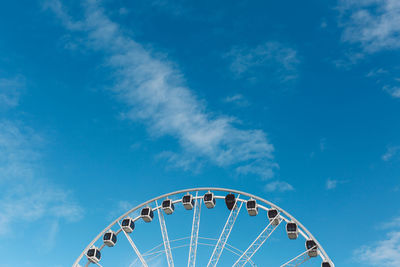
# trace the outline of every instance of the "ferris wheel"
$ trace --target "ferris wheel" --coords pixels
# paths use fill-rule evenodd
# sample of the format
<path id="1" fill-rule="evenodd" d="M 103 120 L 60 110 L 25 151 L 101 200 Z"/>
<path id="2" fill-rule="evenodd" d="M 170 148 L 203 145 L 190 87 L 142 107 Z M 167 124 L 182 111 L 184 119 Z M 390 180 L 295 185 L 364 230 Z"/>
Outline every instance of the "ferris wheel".
<path id="1" fill-rule="evenodd" d="M 311 266 L 334 267 L 334 264 L 316 238 L 297 220 L 287 212 L 276 205 L 260 197 L 241 191 L 223 188 L 204 187 L 176 191 L 156 197 L 140 204 L 121 215 L 97 235 L 82 252 L 72 266 L 79 267 L 92 265 L 103 266 L 169 266 L 205 266 L 209 267 L 220 266 L 231 266 L 235 267 L 250 266 L 277 266 L 284 267 L 304 265 Z M 119 246 L 123 247 L 125 243 L 125 249 L 129 248 L 129 253 L 111 253 L 112 250 L 119 250 Z"/>

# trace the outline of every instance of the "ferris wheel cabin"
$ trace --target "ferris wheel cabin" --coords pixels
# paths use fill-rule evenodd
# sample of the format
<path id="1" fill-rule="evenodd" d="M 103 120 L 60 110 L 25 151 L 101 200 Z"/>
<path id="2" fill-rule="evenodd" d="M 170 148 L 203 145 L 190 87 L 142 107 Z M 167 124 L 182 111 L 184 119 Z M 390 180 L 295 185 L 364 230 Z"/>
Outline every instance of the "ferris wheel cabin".
<path id="1" fill-rule="evenodd" d="M 169 215 L 173 213 L 175 208 L 174 209 L 174 205 L 171 199 L 165 199 L 162 203 L 162 209 L 163 209 L 165 213 Z"/>
<path id="2" fill-rule="evenodd" d="M 132 218 L 128 217 L 124 219 L 123 218 L 121 225 L 123 230 L 127 233 L 132 233 L 135 227 L 135 224 Z"/>
<path id="3" fill-rule="evenodd" d="M 234 194 L 230 193 L 231 194 L 227 194 L 225 198 L 225 202 L 228 209 L 231 210 L 234 208 L 236 202 L 236 198 Z"/>
<path id="4" fill-rule="evenodd" d="M 205 194 L 203 198 L 204 202 L 205 206 L 210 209 L 215 207 L 216 203 L 215 196 L 214 198 L 214 193 L 210 192 L 209 192 Z"/>
<path id="5" fill-rule="evenodd" d="M 295 240 L 293 239 L 297 239 L 298 235 L 298 227 L 296 223 L 292 222 L 288 222 L 286 225 L 286 228 L 287 234 L 289 238 L 290 239 Z"/>
<path id="6" fill-rule="evenodd" d="M 321 267 L 333 267 L 328 261 L 324 261 L 323 263 L 322 261 Z"/>
<path id="7" fill-rule="evenodd" d="M 117 236 L 114 232 L 110 230 L 110 231 L 104 234 L 103 239 L 104 244 L 108 246 L 108 247 L 112 247 L 116 244 L 117 240 Z"/>
<path id="8" fill-rule="evenodd" d="M 188 195 L 183 196 L 182 201 L 182 203 L 184 207 L 186 210 L 190 210 L 193 209 L 194 205 L 194 200 L 192 195 L 190 194 L 186 194 Z"/>
<path id="9" fill-rule="evenodd" d="M 141 214 L 142 219 L 146 222 L 151 222 L 154 217 L 154 215 L 153 211 L 150 207 L 146 207 L 142 209 Z"/>
<path id="10" fill-rule="evenodd" d="M 101 257 L 101 253 L 97 248 L 93 246 L 93 247 L 88 250 L 86 254 L 86 256 L 90 262 L 97 264 L 100 261 Z"/>
<path id="11" fill-rule="evenodd" d="M 310 239 L 306 241 L 306 248 L 308 252 L 308 255 L 311 257 L 316 257 L 318 255 L 318 251 L 317 246 L 314 240 Z"/>
<path id="12" fill-rule="evenodd" d="M 258 206 L 256 202 L 256 200 L 252 199 L 251 199 L 247 201 L 246 206 L 248 213 L 250 216 L 254 216 L 258 215 Z"/>
<path id="13" fill-rule="evenodd" d="M 269 209 L 267 213 L 268 217 L 269 220 L 272 225 L 278 225 L 280 221 L 278 214 L 278 213 L 277 209 L 273 208 Z"/>

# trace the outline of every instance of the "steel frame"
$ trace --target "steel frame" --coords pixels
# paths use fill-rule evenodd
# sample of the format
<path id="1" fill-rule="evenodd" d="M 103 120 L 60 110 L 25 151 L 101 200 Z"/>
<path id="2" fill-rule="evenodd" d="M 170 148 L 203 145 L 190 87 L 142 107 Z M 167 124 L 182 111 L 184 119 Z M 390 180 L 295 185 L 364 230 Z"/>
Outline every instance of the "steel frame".
<path id="1" fill-rule="evenodd" d="M 200 222 L 201 208 L 201 200 L 198 199 L 198 192 L 196 192 L 196 193 L 193 218 L 191 234 L 190 246 L 189 250 L 188 263 L 187 267 L 195 267 L 196 261 L 197 250 L 198 238 Z"/>
<path id="2" fill-rule="evenodd" d="M 118 224 L 121 230 L 121 232 L 123 232 L 128 241 L 136 254 L 144 267 L 148 267 L 147 263 L 146 262 L 141 254 L 133 241 L 129 235 L 123 230 L 121 225 L 119 221 Z"/>
<path id="3" fill-rule="evenodd" d="M 86 247 L 76 259 L 72 266 L 76 267 L 82 259 L 87 251 L 95 242 L 101 238 L 103 234 L 109 230 L 121 220 L 131 214 L 143 207 L 160 199 L 179 194 L 190 192 L 206 191 L 221 192 L 228 192 L 242 195 L 257 200 L 259 203 L 259 208 L 265 210 L 270 209 L 266 207 L 260 203 L 276 209 L 281 213 L 281 218 L 287 222 L 293 221 L 298 225 L 299 229 L 299 234 L 303 236 L 306 240 L 309 239 L 313 239 L 315 242 L 319 250 L 319 256 L 322 260 L 330 262 L 334 266 L 332 261 L 316 238 L 312 235 L 310 231 L 306 228 L 295 218 L 286 211 L 274 204 L 260 197 L 241 191 L 232 189 L 212 187 L 200 187 L 198 188 L 193 188 L 181 190 L 173 192 L 158 196 L 143 203 L 131 209 L 123 214 L 111 223 L 98 234 Z M 215 195 L 218 200 L 225 197 Z M 173 202 L 178 204 L 182 200 L 177 200 Z M 238 201 L 245 202 L 247 200 L 239 199 Z M 133 220 L 136 221 L 141 217 L 139 216 Z M 101 249 L 105 246 L 103 246 L 99 249 Z"/>
<path id="4" fill-rule="evenodd" d="M 222 253 L 226 243 L 233 228 L 237 217 L 243 204 L 243 201 L 238 208 L 237 204 L 237 199 L 241 196 L 239 195 L 238 195 L 235 201 L 234 207 L 233 207 L 222 231 L 215 247 L 208 263 L 207 267 L 212 266 L 216 266 Z"/>
<path id="5" fill-rule="evenodd" d="M 158 217 L 164 245 L 167 262 L 169 267 L 174 267 L 173 257 L 172 256 L 171 249 L 166 226 L 164 215 L 161 210 L 161 208 L 156 209 L 158 213 Z M 158 207 L 157 199 L 155 202 Z"/>
<path id="6" fill-rule="evenodd" d="M 248 263 L 248 262 L 259 249 L 276 229 L 280 224 L 282 221 L 280 218 L 279 212 L 278 214 L 264 229 L 257 237 L 252 243 L 233 265 L 234 267 L 239 266 L 243 266 Z M 276 226 L 271 223 L 278 218 L 279 222 Z"/>
<path id="7" fill-rule="evenodd" d="M 317 247 L 314 247 L 310 249 L 303 252 L 294 258 L 290 260 L 284 264 L 279 267 L 293 267 L 298 266 L 304 263 L 310 259 L 312 258 L 308 255 L 308 252 L 316 248 Z"/>

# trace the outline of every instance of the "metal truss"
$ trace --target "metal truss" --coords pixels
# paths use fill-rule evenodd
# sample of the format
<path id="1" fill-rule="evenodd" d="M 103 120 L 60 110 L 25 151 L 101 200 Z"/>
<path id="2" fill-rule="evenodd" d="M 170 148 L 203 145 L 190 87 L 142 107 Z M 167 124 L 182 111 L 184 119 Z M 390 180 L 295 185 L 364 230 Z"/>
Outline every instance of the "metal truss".
<path id="1" fill-rule="evenodd" d="M 163 213 L 161 212 L 161 208 L 160 208 L 158 209 L 157 209 L 160 226 L 161 231 L 164 245 L 167 262 L 169 267 L 174 267 L 173 257 L 172 256 L 170 244 L 167 230 Z M 158 207 L 158 204 L 156 200 L 156 204 Z"/>
<path id="2" fill-rule="evenodd" d="M 201 206 L 201 200 L 197 199 L 198 193 L 197 191 L 195 201 L 193 218 L 191 236 L 189 252 L 188 261 L 188 267 L 195 267 L 197 251 L 198 238 L 200 222 Z"/>
<path id="3" fill-rule="evenodd" d="M 308 252 L 316 248 L 317 247 L 314 247 L 310 249 L 305 251 L 289 261 L 279 267 L 295 267 L 300 265 L 304 263 L 310 259 L 312 258 L 308 255 Z"/>
<path id="4" fill-rule="evenodd" d="M 265 242 L 280 224 L 282 221 L 279 214 L 264 228 L 264 229 L 248 248 L 246 250 L 233 265 L 235 267 L 243 266 L 249 262 L 249 261 L 253 256 Z M 276 220 L 277 218 L 279 221 L 278 225 L 273 225 L 272 222 Z"/>
<path id="5" fill-rule="evenodd" d="M 144 267 L 148 267 L 147 263 L 146 262 L 141 254 L 133 241 L 130 237 L 122 228 L 121 224 L 118 222 L 119 227 L 121 228 L 121 232 L 123 232 L 128 241 L 138 257 Z"/>
<path id="6" fill-rule="evenodd" d="M 213 191 L 215 193 L 232 193 L 254 199 L 260 203 L 259 208 L 265 211 L 268 211 L 268 207 L 276 208 L 282 216 L 279 218 L 283 220 L 295 222 L 299 228 L 299 232 L 306 240 L 310 239 L 314 240 L 318 248 L 318 254 L 321 259 L 328 262 L 333 263 L 323 248 L 323 247 L 307 228 L 286 211 L 269 201 L 257 196 L 241 191 L 227 188 L 207 187 L 199 187 L 197 188 L 189 188 L 176 191 L 157 196 L 142 203 L 128 210 L 113 221 L 95 236 L 93 240 L 82 250 L 80 254 L 75 260 L 73 266 L 78 267 L 86 252 L 99 240 L 101 240 L 102 236 L 114 226 L 119 224 L 121 220 L 148 205 L 158 200 L 160 201 L 165 198 L 178 195 L 189 192 Z M 258 244 L 252 244 L 252 248 L 250 248 L 240 256 L 240 261 L 247 261 L 247 263 L 251 263 L 250 257 L 253 256 L 255 252 L 250 251 L 252 250 L 256 251 L 262 244 L 262 238 L 267 239 L 270 233 L 268 231 L 263 238 L 259 237 L 260 240 L 256 240 Z M 146 267 L 148 266 L 134 244 L 130 237 L 121 229 L 117 234 L 121 232 L 125 235 L 142 264 L 142 265 Z M 219 245 L 223 248 L 224 243 L 223 239 L 227 237 L 220 236 Z M 192 257 L 192 260 L 189 259 L 191 266 L 194 266 L 194 262 L 195 258 Z M 216 199 L 223 199 L 223 195 L 216 195 Z M 195 224 L 192 228 L 192 234 L 197 233 L 193 229 L 198 226 Z M 195 251 L 188 253 L 195 257 L 196 253 Z M 192 249 L 198 249 L 194 245 L 195 241 L 192 244 Z M 239 202 L 246 203 L 246 201 L 240 198 Z M 288 262 L 285 266 L 291 266 L 292 262 Z M 179 203 L 182 201 L 177 199 L 174 203 Z M 235 266 L 241 266 L 238 261 Z M 92 263 L 85 263 L 84 267 Z M 162 208 L 161 207 L 157 207 L 154 211 Z M 102 246 L 98 249 L 101 251 L 104 246 Z M 139 215 L 134 221 L 138 220 L 140 217 Z M 274 230 L 276 226 L 271 229 Z"/>
<path id="7" fill-rule="evenodd" d="M 236 199 L 235 204 L 231 211 L 229 216 L 223 229 L 220 236 L 214 249 L 211 257 L 207 265 L 207 267 L 214 266 L 216 266 L 228 239 L 235 222 L 241 208 L 243 204 L 243 202 L 242 201 L 238 207 L 237 203 L 237 199 L 238 199 L 240 195 L 238 195 Z"/>

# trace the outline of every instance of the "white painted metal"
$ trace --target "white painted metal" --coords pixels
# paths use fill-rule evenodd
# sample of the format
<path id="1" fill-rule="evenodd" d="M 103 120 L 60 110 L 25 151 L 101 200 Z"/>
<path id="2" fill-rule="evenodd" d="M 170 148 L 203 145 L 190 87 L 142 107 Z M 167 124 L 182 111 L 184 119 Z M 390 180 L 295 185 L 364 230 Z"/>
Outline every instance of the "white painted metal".
<path id="1" fill-rule="evenodd" d="M 307 253 L 316 247 L 314 247 L 310 249 L 305 251 L 294 258 L 290 260 L 284 264 L 279 267 L 289 267 L 298 266 L 304 263 L 310 259 L 312 258 Z"/>
<path id="2" fill-rule="evenodd" d="M 248 262 L 264 243 L 280 224 L 282 221 L 280 218 L 279 212 L 278 215 L 270 222 L 253 242 L 239 258 L 234 264 L 233 266 L 243 266 L 248 263 Z M 279 220 L 278 224 L 274 224 L 275 220 Z"/>
<path id="3" fill-rule="evenodd" d="M 136 211 L 157 200 L 166 198 L 167 197 L 179 194 L 190 192 L 206 191 L 221 192 L 227 192 L 239 194 L 246 197 L 256 199 L 259 204 L 259 208 L 265 210 L 269 209 L 259 203 L 263 203 L 268 206 L 272 208 L 276 208 L 280 212 L 281 218 L 287 222 L 291 221 L 295 222 L 298 226 L 299 230 L 299 234 L 306 239 L 310 239 L 314 240 L 319 250 L 319 256 L 324 260 L 330 262 L 333 266 L 333 263 L 325 251 L 322 246 L 314 236 L 297 220 L 286 211 L 282 209 L 276 205 L 264 199 L 259 197 L 242 191 L 224 188 L 208 187 L 201 187 L 199 188 L 194 188 L 181 190 L 173 192 L 158 196 L 143 203 L 137 206 L 126 212 L 119 217 L 111 223 L 93 239 L 81 253 L 75 261 L 72 266 L 76 267 L 82 259 L 89 248 L 106 232 L 110 229 L 121 220 Z M 222 199 L 225 197 L 216 195 L 214 196 L 218 199 Z M 238 199 L 238 201 L 242 202 L 246 202 L 246 200 Z M 175 203 L 182 202 L 178 200 L 173 202 Z M 140 216 L 134 219 L 135 222 Z"/>
<path id="4" fill-rule="evenodd" d="M 242 201 L 238 207 L 237 202 L 238 197 L 239 199 L 239 194 L 235 200 L 235 204 L 230 213 L 230 214 L 222 231 L 215 247 L 209 261 L 207 265 L 207 267 L 212 266 L 216 266 L 218 262 L 229 236 L 234 225 L 237 217 L 243 204 L 243 202 Z"/>
<path id="5" fill-rule="evenodd" d="M 158 217 L 164 245 L 167 262 L 169 267 L 174 267 L 173 257 L 172 256 L 170 244 L 167 230 L 163 213 L 161 212 L 161 208 L 156 209 L 158 213 Z M 158 207 L 157 199 L 156 201 L 155 200 L 156 204 Z"/>
<path id="6" fill-rule="evenodd" d="M 118 221 L 118 224 L 125 236 L 129 242 L 131 246 L 141 262 L 144 267 L 148 267 L 147 263 L 146 262 L 141 254 L 133 241 L 130 237 L 126 232 L 122 230 L 122 227 L 120 223 Z"/>
<path id="7" fill-rule="evenodd" d="M 197 250 L 198 238 L 200 222 L 201 208 L 201 200 L 197 198 L 198 196 L 198 192 L 196 192 L 196 196 L 195 200 L 194 209 L 193 219 L 192 226 L 191 235 L 189 252 L 188 261 L 188 267 L 195 267 L 196 261 Z"/>

